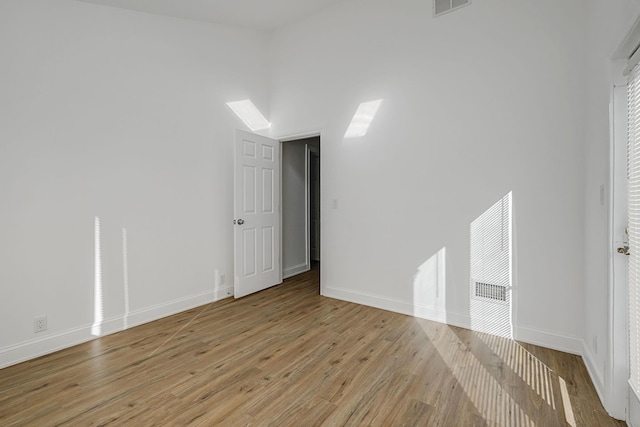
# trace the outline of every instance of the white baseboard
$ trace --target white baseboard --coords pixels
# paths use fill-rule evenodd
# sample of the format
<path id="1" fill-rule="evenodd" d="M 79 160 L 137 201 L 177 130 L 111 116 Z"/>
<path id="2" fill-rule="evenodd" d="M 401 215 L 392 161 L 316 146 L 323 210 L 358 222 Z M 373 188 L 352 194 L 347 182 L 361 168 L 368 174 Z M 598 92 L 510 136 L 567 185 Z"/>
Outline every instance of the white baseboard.
<path id="1" fill-rule="evenodd" d="M 289 267 L 283 269 L 283 279 L 285 279 L 296 275 L 310 270 L 310 265 L 306 263 L 302 263 L 295 266 Z"/>
<path id="2" fill-rule="evenodd" d="M 634 391 L 629 386 L 629 408 L 628 419 L 627 421 L 629 426 L 634 427 L 640 427 L 640 400 Z"/>
<path id="3" fill-rule="evenodd" d="M 323 296 L 342 300 L 373 307 L 404 314 L 454 326 L 471 329 L 471 319 L 468 314 L 445 311 L 440 308 L 416 305 L 410 302 L 367 293 L 357 292 L 345 289 L 325 286 L 322 290 Z M 582 340 L 575 337 L 564 336 L 553 332 L 542 331 L 530 328 L 517 327 L 514 333 L 517 340 L 553 349 L 578 355 L 582 355 Z"/>
<path id="4" fill-rule="evenodd" d="M 372 294 L 337 288 L 329 287 L 324 287 L 323 292 L 323 296 L 333 298 L 390 311 L 454 326 L 470 329 L 471 323 L 469 316 L 444 310 L 438 307 L 417 305 L 410 302 L 394 299 Z"/>
<path id="5" fill-rule="evenodd" d="M 86 325 L 80 327 L 34 339 L 0 349 L 0 369 L 29 360 L 69 347 L 88 341 L 94 338 L 91 334 L 91 325 Z"/>
<path id="6" fill-rule="evenodd" d="M 393 299 L 372 294 L 353 291 L 345 289 L 329 287 L 325 286 L 322 291 L 323 296 L 355 303 L 408 315 L 446 323 L 443 320 L 446 313 L 435 308 L 425 307 L 414 307 L 414 305 L 398 299 Z"/>
<path id="7" fill-rule="evenodd" d="M 582 338 L 563 335 L 556 332 L 538 330 L 538 329 L 518 325 L 514 331 L 514 335 L 516 340 L 572 354 L 582 356 Z"/>
<path id="8" fill-rule="evenodd" d="M 212 292 L 208 291 L 203 293 L 183 298 L 162 304 L 141 309 L 131 312 L 127 318 L 127 324 L 129 328 L 137 326 L 197 307 L 229 297 L 233 295 L 233 286 L 228 286 Z"/>
<path id="9" fill-rule="evenodd" d="M 601 402 L 606 402 L 604 391 L 605 390 L 604 383 L 604 375 L 603 368 L 600 368 L 597 363 L 597 359 L 593 353 L 584 340 L 582 340 L 582 357 L 593 384 L 599 397 Z"/>
<path id="10" fill-rule="evenodd" d="M 104 320 L 101 325 L 100 337 L 121 331 L 127 328 L 138 326 L 165 317 L 228 297 L 233 295 L 233 286 L 219 289 L 179 299 L 162 304 L 133 311 L 126 316 L 124 314 Z M 92 334 L 92 325 L 88 324 L 61 332 L 44 336 L 0 349 L 0 369 L 26 361 L 98 338 Z"/>

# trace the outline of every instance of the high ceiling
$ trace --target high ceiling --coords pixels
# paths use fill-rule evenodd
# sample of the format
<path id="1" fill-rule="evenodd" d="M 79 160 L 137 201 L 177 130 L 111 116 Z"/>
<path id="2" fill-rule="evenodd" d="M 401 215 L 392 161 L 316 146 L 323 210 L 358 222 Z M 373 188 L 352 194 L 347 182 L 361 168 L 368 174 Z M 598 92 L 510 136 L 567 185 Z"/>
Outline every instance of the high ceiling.
<path id="1" fill-rule="evenodd" d="M 123 8 L 163 15 L 242 27 L 270 31 L 277 29 L 313 14 L 324 8 L 345 0 L 79 0 L 85 2 Z"/>

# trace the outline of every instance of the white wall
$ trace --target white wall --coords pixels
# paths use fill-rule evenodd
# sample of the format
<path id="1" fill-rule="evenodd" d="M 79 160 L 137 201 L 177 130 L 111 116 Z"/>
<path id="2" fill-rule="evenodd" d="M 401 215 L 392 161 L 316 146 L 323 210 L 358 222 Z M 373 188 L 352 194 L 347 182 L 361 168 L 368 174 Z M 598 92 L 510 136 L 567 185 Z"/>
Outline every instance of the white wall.
<path id="1" fill-rule="evenodd" d="M 124 311 L 122 228 L 127 228 L 131 325 L 228 295 L 233 270 L 232 201 L 233 130 L 242 125 L 225 106 L 225 102 L 249 97 L 268 116 L 265 40 L 264 34 L 64 0 L 5 0 L 0 3 L 0 185 L 0 290 L 0 367 L 89 337 L 89 327 L 93 321 L 94 269 L 94 217 L 101 218 L 104 304 L 107 331 L 122 328 Z M 33 334 L 33 317 L 47 314 L 48 332 Z M 215 271 L 227 276 L 227 285 L 216 284 Z"/>
<path id="2" fill-rule="evenodd" d="M 296 142 L 287 142 L 282 145 L 282 212 L 283 264 L 283 277 L 286 278 L 307 270 L 309 266 L 307 259 L 307 230 L 306 187 L 305 174 L 306 168 L 305 163 L 306 147 L 304 143 Z"/>
<path id="3" fill-rule="evenodd" d="M 584 319 L 584 179 L 584 78 L 578 71 L 585 66 L 586 7 L 582 1 L 529 0 L 517 2 L 486 0 L 433 20 L 431 2 L 415 1 L 351 0 L 274 34 L 271 109 L 274 136 L 323 129 L 322 198 L 322 277 L 324 294 L 395 310 L 464 325 L 469 325 L 469 226 L 477 217 L 508 193 L 513 191 L 516 327 L 518 339 L 580 353 Z M 446 247 L 446 313 L 413 304 L 413 285 L 419 266 Z M 344 140 L 344 132 L 360 102 L 385 99 L 366 137 Z"/>

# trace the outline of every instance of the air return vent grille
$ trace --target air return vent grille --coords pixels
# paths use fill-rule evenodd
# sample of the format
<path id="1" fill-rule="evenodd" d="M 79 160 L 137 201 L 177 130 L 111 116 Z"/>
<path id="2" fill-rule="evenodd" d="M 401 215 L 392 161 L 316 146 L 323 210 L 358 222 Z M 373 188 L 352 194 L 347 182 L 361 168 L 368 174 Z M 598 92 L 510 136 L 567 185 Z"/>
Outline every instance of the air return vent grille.
<path id="1" fill-rule="evenodd" d="M 434 16 L 439 16 L 446 13 L 450 12 L 471 4 L 471 0 L 434 0 Z"/>
<path id="2" fill-rule="evenodd" d="M 506 302 L 507 298 L 507 287 L 505 286 L 490 284 L 479 282 L 475 282 L 475 296 L 480 298 L 487 299 L 500 302 Z"/>

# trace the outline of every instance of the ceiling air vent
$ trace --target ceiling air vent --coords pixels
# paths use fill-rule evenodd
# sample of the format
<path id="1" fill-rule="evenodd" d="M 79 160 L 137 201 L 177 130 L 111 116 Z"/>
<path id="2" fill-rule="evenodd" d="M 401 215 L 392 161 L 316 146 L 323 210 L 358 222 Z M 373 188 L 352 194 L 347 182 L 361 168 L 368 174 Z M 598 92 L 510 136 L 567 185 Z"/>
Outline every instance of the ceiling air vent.
<path id="1" fill-rule="evenodd" d="M 444 14 L 458 9 L 471 4 L 471 0 L 434 0 L 434 16 L 439 16 Z"/>

